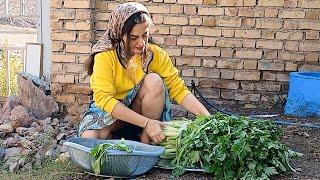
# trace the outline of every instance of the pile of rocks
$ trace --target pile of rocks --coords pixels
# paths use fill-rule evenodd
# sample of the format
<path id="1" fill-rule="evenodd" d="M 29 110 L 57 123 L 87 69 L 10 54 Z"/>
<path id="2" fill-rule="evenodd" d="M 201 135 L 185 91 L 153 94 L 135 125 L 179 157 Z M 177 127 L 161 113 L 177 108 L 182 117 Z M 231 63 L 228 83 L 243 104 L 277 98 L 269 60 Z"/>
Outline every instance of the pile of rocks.
<path id="1" fill-rule="evenodd" d="M 62 145 L 65 140 L 76 135 L 76 126 L 70 123 L 69 119 L 63 118 L 52 118 L 58 113 L 58 105 L 51 96 L 45 94 L 43 83 L 40 80 L 34 81 L 34 77 L 18 75 L 19 92 L 17 96 L 8 97 L 0 111 L 0 159 L 4 163 L 1 169 L 8 169 L 12 172 L 15 172 L 19 170 L 30 170 L 34 164 L 40 165 L 43 159 L 48 157 L 62 160 L 69 157 Z"/>

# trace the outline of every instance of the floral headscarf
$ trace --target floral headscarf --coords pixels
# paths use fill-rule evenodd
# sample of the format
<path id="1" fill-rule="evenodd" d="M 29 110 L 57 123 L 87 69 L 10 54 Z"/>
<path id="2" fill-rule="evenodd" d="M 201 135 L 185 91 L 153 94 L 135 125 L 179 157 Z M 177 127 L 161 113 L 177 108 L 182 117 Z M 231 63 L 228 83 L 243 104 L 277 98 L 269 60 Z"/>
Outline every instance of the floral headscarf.
<path id="1" fill-rule="evenodd" d="M 113 49 L 116 49 L 117 52 L 120 57 L 120 62 L 126 67 L 128 63 L 124 48 L 124 46 L 121 35 L 122 35 L 122 29 L 126 20 L 131 16 L 136 13 L 141 12 L 146 13 L 149 17 L 150 15 L 146 7 L 142 4 L 134 2 L 127 2 L 129 3 L 124 3 L 117 6 L 116 7 L 113 11 L 110 17 L 107 29 L 106 31 L 99 41 L 93 46 L 92 51 L 93 54 Z M 148 47 L 146 47 L 146 52 L 144 52 L 146 55 L 147 60 L 148 62 L 151 56 L 150 53 L 152 53 Z M 112 45 L 112 41 L 116 43 Z"/>

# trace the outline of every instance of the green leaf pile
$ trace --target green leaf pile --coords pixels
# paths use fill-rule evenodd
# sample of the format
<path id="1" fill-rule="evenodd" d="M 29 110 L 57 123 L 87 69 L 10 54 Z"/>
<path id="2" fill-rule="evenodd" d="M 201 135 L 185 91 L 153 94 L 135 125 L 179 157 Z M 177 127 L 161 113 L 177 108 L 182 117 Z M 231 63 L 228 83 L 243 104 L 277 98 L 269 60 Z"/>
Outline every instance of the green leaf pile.
<path id="1" fill-rule="evenodd" d="M 101 172 L 102 167 L 105 165 L 105 162 L 107 154 L 107 150 L 111 149 L 113 150 L 117 150 L 129 152 L 132 152 L 128 145 L 125 144 L 125 140 L 123 139 L 121 139 L 120 143 L 116 144 L 109 143 L 105 143 L 99 144 L 92 148 L 90 152 L 91 158 L 92 156 L 95 160 L 92 163 L 92 168 L 95 174 L 100 174 Z"/>
<path id="2" fill-rule="evenodd" d="M 169 154 L 165 154 L 163 158 L 168 159 L 173 158 L 171 163 L 175 168 L 174 175 L 178 176 L 183 174 L 186 168 L 200 168 L 205 170 L 206 172 L 213 173 L 216 179 L 241 179 L 245 180 L 264 179 L 269 179 L 270 176 L 288 171 L 295 171 L 290 165 L 288 158 L 301 156 L 303 154 L 292 151 L 280 142 L 282 131 L 272 121 L 250 120 L 244 117 L 237 117 L 225 115 L 218 113 L 209 117 L 197 117 L 193 122 L 189 122 L 186 127 L 175 128 L 179 135 L 173 133 L 175 125 L 170 127 L 170 125 L 165 128 L 164 133 L 169 132 L 176 136 L 167 136 L 167 140 L 159 145 L 166 147 L 170 144 Z"/>

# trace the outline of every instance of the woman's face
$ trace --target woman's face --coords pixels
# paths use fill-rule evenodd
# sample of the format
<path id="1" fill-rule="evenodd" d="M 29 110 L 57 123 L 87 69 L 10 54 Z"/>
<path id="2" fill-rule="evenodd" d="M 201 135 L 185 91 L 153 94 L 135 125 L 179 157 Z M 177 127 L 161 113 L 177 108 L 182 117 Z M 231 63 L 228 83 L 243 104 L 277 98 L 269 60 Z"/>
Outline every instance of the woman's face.
<path id="1" fill-rule="evenodd" d="M 137 24 L 134 26 L 129 36 L 130 40 L 130 44 L 129 44 L 132 55 L 140 54 L 145 50 L 148 40 L 149 34 L 149 30 L 148 23 L 146 22 L 142 22 L 144 23 Z M 125 35 L 124 34 L 123 39 L 126 45 L 127 43 L 127 35 Z"/>

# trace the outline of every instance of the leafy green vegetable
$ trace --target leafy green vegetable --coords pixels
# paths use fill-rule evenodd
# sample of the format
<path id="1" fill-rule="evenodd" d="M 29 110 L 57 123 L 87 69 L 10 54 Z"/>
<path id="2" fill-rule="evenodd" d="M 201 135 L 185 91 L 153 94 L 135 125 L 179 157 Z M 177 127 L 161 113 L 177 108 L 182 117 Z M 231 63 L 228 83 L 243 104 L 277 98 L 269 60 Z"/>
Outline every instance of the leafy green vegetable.
<path id="1" fill-rule="evenodd" d="M 302 154 L 291 150 L 281 143 L 280 139 L 282 135 L 282 131 L 272 121 L 250 120 L 244 117 L 239 117 L 224 115 L 218 113 L 209 117 L 197 117 L 193 122 L 187 121 L 179 121 L 180 127 L 168 123 L 164 130 L 166 137 L 166 141 L 159 144 L 165 148 L 170 147 L 162 157 L 168 160 L 172 159 L 171 163 L 175 168 L 174 175 L 178 176 L 184 173 L 186 168 L 199 168 L 204 169 L 208 172 L 214 174 L 216 179 L 269 179 L 270 176 L 288 171 L 294 171 L 289 162 L 288 158 L 302 156 Z M 176 152 L 174 159 L 172 152 Z M 171 127 L 175 127 L 175 133 L 173 128 Z M 173 149 L 172 145 L 175 145 Z"/>
<path id="2" fill-rule="evenodd" d="M 128 152 L 132 152 L 132 151 L 129 146 L 125 144 L 125 140 L 122 138 L 120 142 L 121 143 L 115 144 L 109 143 L 105 143 L 99 144 L 92 148 L 89 155 L 95 159 L 92 164 L 92 168 L 95 174 L 97 174 L 97 175 L 101 173 L 101 169 L 105 163 L 106 158 L 107 154 L 107 150 L 111 149 L 116 150 L 124 151 Z"/>

